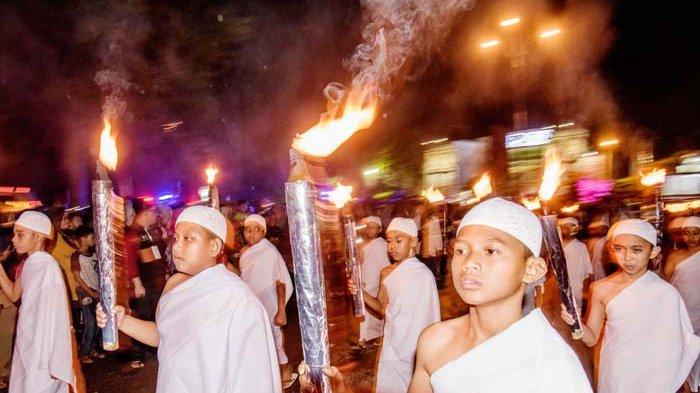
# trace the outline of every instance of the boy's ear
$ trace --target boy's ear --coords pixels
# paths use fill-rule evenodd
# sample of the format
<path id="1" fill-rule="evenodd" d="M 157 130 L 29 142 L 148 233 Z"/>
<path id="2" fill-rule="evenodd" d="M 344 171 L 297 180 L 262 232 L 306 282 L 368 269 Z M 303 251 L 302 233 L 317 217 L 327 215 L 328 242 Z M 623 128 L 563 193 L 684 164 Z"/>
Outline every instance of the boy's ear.
<path id="1" fill-rule="evenodd" d="M 656 258 L 661 251 L 661 247 L 659 246 L 654 246 L 651 251 L 650 258 L 651 259 L 652 259 Z"/>
<path id="2" fill-rule="evenodd" d="M 535 257 L 531 256 L 526 261 L 526 272 L 523 278 L 523 281 L 526 285 L 534 282 L 545 276 L 547 269 L 547 263 L 543 258 L 539 257 Z"/>
<path id="3" fill-rule="evenodd" d="M 210 256 L 216 258 L 222 253 L 223 249 L 223 243 L 221 239 L 217 238 L 212 238 L 214 239 L 210 239 L 210 251 L 209 249 Z"/>

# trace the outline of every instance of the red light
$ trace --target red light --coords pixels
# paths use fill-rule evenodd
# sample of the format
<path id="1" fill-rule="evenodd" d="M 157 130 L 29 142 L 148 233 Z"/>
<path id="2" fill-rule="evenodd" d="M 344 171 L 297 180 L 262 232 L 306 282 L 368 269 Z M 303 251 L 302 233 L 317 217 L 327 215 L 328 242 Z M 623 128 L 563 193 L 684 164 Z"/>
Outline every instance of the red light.
<path id="1" fill-rule="evenodd" d="M 153 202 L 154 200 L 155 199 L 151 196 L 143 196 L 138 198 L 145 202 Z"/>

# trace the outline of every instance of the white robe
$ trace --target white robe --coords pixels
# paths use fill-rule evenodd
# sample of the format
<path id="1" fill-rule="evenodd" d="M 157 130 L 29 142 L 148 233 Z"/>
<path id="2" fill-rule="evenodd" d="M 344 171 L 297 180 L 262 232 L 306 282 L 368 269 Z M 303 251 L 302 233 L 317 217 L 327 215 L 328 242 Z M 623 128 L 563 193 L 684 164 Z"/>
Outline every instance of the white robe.
<path id="1" fill-rule="evenodd" d="M 536 309 L 510 326 L 504 331 L 482 343 L 433 372 L 430 378 L 434 393 L 495 393 L 512 392 L 535 393 L 588 393 L 593 391 L 577 356 L 545 318 L 540 309 Z"/>
<path id="2" fill-rule="evenodd" d="M 401 262 L 384 280 L 383 284 L 387 291 L 389 301 L 385 311 L 385 322 L 383 343 L 379 360 L 377 372 L 376 393 L 406 393 L 414 370 L 414 360 L 418 339 L 424 328 L 440 320 L 440 307 L 438 293 L 434 277 L 430 270 L 421 262 L 413 257 Z"/>
<path id="3" fill-rule="evenodd" d="M 581 309 L 583 296 L 583 283 L 593 272 L 590 258 L 586 245 L 577 239 L 573 239 L 564 247 L 564 251 L 567 267 L 568 275 L 572 293 L 576 301 L 577 307 Z"/>
<path id="4" fill-rule="evenodd" d="M 161 297 L 158 306 L 156 321 L 159 336 L 157 393 L 214 393 L 281 392 L 280 376 L 274 344 L 266 313 L 259 301 L 241 279 L 220 264 L 203 271 L 178 285 Z"/>
<path id="5" fill-rule="evenodd" d="M 362 279 L 365 286 L 365 290 L 373 296 L 377 297 L 380 283 L 380 274 L 382 269 L 390 265 L 387 249 L 387 244 L 384 239 L 378 237 L 366 244 L 362 249 Z M 360 322 L 360 340 L 371 340 L 382 336 L 384 325 L 383 320 L 379 319 L 367 312 L 364 320 Z"/>
<path id="6" fill-rule="evenodd" d="M 24 263 L 20 277 L 22 289 L 21 302 L 17 324 L 16 334 L 9 389 L 9 393 L 42 393 L 69 392 L 69 385 L 75 386 L 75 376 L 72 369 L 72 343 L 67 292 L 61 269 L 57 261 L 48 253 L 42 251 L 31 254 Z"/>
<path id="7" fill-rule="evenodd" d="M 700 252 L 696 252 L 691 256 L 679 263 L 675 268 L 672 283 L 678 290 L 686 306 L 693 328 L 695 334 L 700 336 Z M 700 356 L 692 369 L 688 380 L 693 391 L 697 392 L 700 387 Z"/>
<path id="8" fill-rule="evenodd" d="M 593 274 L 593 280 L 596 281 L 602 279 L 606 277 L 604 264 L 605 264 L 604 258 L 605 256 L 605 247 L 607 243 L 606 237 L 597 238 L 592 248 L 591 259 L 592 268 Z"/>
<path id="9" fill-rule="evenodd" d="M 661 279 L 654 272 L 648 272 L 620 292 L 607 304 L 605 331 L 600 355 L 598 393 L 647 393 L 674 392 L 683 384 L 700 352 L 700 337 L 693 334 L 692 326 L 682 299 L 674 287 Z"/>
<path id="10" fill-rule="evenodd" d="M 432 216 L 426 224 L 426 228 L 427 232 L 424 236 L 426 237 L 427 241 L 426 257 L 434 257 L 439 256 L 441 251 L 443 250 L 443 246 L 442 229 L 440 225 L 440 219 L 436 216 Z"/>

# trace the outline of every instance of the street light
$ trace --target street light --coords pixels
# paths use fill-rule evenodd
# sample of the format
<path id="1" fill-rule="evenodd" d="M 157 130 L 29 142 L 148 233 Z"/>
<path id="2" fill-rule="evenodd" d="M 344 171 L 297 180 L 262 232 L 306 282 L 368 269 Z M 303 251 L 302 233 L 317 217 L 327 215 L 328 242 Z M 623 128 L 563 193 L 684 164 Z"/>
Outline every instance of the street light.
<path id="1" fill-rule="evenodd" d="M 494 47 L 500 44 L 500 41 L 496 39 L 492 39 L 494 40 L 491 40 L 480 43 L 480 47 L 483 49 Z"/>
<path id="2" fill-rule="evenodd" d="M 604 147 L 615 146 L 619 145 L 619 140 L 617 139 L 611 139 L 609 140 L 605 140 L 599 143 L 599 147 Z"/>
<path id="3" fill-rule="evenodd" d="M 508 27 L 519 24 L 521 20 L 520 19 L 519 17 L 513 17 L 503 20 L 499 23 L 501 27 L 506 28 L 504 27 Z"/>

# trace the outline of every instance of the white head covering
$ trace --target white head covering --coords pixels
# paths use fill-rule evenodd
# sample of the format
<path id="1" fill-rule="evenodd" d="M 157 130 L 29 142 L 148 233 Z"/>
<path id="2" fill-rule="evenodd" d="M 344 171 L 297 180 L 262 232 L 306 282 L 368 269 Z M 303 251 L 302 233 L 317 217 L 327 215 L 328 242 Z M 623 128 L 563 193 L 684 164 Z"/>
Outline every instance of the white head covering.
<path id="1" fill-rule="evenodd" d="M 476 225 L 487 226 L 504 232 L 512 236 L 521 242 L 531 251 L 534 256 L 540 256 L 542 241 L 542 227 L 536 215 L 523 206 L 506 200 L 501 198 L 492 198 L 478 204 L 467 213 L 461 221 L 457 232 L 467 226 Z"/>
<path id="2" fill-rule="evenodd" d="M 573 225 L 579 225 L 578 219 L 577 219 L 574 217 L 566 217 L 558 220 L 558 225 L 572 224 Z"/>
<path id="3" fill-rule="evenodd" d="M 386 232 L 394 231 L 398 231 L 406 234 L 413 237 L 417 237 L 418 233 L 417 225 L 412 219 L 400 217 L 396 217 L 391 221 L 386 230 Z"/>
<path id="4" fill-rule="evenodd" d="M 245 218 L 244 222 L 244 226 L 245 226 L 251 223 L 255 223 L 259 225 L 265 230 L 266 230 L 266 221 L 264 217 L 258 214 L 250 214 Z"/>
<path id="5" fill-rule="evenodd" d="M 372 223 L 376 225 L 380 228 L 382 227 L 382 223 L 380 218 L 376 216 L 369 216 L 362 219 L 362 223 L 368 224 L 366 223 Z"/>
<path id="6" fill-rule="evenodd" d="M 683 228 L 690 227 L 696 227 L 700 228 L 700 217 L 696 216 L 690 216 L 684 218 L 682 225 Z"/>
<path id="7" fill-rule="evenodd" d="M 225 242 L 226 241 L 227 227 L 226 221 L 223 215 L 216 209 L 205 206 L 192 206 L 185 209 L 178 217 L 176 221 L 176 225 L 182 222 L 192 223 L 203 227 Z"/>
<path id="8" fill-rule="evenodd" d="M 31 230 L 46 236 L 51 238 L 52 224 L 49 218 L 44 214 L 40 212 L 36 211 L 24 211 L 15 222 L 15 224 Z"/>
<path id="9" fill-rule="evenodd" d="M 638 236 L 655 246 L 657 243 L 657 231 L 651 224 L 646 221 L 638 219 L 628 219 L 617 222 L 611 229 L 611 240 L 620 235 L 627 234 Z"/>

